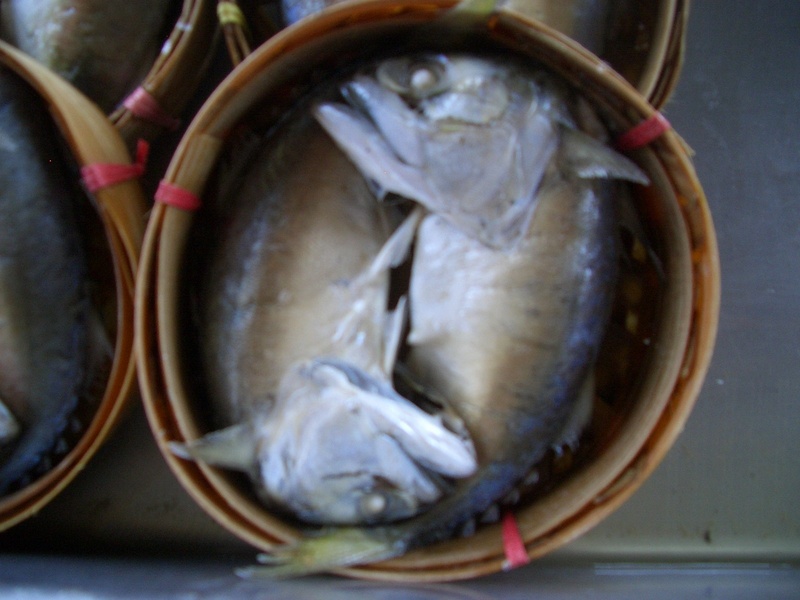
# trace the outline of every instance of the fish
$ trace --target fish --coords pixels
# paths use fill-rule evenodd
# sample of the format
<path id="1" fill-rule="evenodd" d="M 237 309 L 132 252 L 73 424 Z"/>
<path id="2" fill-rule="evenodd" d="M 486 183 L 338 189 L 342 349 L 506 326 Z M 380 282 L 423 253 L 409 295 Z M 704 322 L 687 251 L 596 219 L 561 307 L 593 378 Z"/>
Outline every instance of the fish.
<path id="1" fill-rule="evenodd" d="M 472 55 L 408 55 L 389 59 L 357 74 L 341 87 L 346 103 L 332 102 L 317 106 L 316 118 L 382 197 L 398 194 L 427 211 L 418 228 L 411 267 L 409 299 L 410 327 L 406 365 L 415 382 L 443 397 L 463 420 L 476 450 L 478 467 L 473 475 L 457 480 L 452 491 L 423 513 L 401 522 L 377 526 L 334 528 L 277 549 L 263 560 L 269 566 L 240 569 L 242 576 L 286 576 L 384 560 L 451 537 L 514 490 L 552 446 L 574 442 L 587 418 L 586 390 L 611 307 L 617 265 L 616 224 L 611 179 L 628 179 L 644 184 L 647 176 L 633 163 L 577 129 L 568 90 L 551 75 L 508 60 Z"/>
<path id="2" fill-rule="evenodd" d="M 86 393 L 86 387 L 94 368 L 90 358 L 94 334 L 87 284 L 87 256 L 78 213 L 75 188 L 50 124 L 51 117 L 35 92 L 10 70 L 0 68 L 0 495 L 10 493 L 47 469 L 51 454 L 57 453 L 79 401 Z"/>
<path id="3" fill-rule="evenodd" d="M 220 190 L 224 205 L 237 205 L 224 217 L 211 215 L 212 222 L 228 222 L 198 279 L 198 322 L 209 395 L 221 427 L 196 440 L 172 444 L 173 452 L 181 456 L 248 473 L 259 496 L 270 506 L 276 506 L 307 523 L 346 524 L 383 522 L 408 517 L 437 500 L 444 492 L 438 478 L 465 477 L 476 468 L 471 442 L 438 414 L 430 414 L 399 394 L 392 386 L 391 375 L 406 316 L 404 298 L 389 307 L 390 269 L 407 255 L 419 217 L 411 214 L 398 225 L 387 209 L 376 202 L 365 181 L 306 111 L 262 143 L 267 150 L 244 162 L 251 165 L 240 188 Z"/>
<path id="4" fill-rule="evenodd" d="M 141 82 L 152 67 L 166 37 L 169 16 L 175 13 L 177 3 L 172 0 L 140 0 L 135 2 L 100 0 L 3 0 L 0 4 L 0 37 L 33 57 L 66 79 L 109 114 Z"/>

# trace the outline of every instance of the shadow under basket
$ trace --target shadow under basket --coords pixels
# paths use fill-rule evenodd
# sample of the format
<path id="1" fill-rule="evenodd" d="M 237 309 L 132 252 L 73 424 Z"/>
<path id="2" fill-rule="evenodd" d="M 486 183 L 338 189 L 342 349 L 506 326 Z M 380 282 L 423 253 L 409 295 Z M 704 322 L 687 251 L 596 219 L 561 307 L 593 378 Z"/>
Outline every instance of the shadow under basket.
<path id="1" fill-rule="evenodd" d="M 537 468 L 543 476 L 512 508 L 528 559 L 539 557 L 579 536 L 622 504 L 654 470 L 683 428 L 700 389 L 712 352 L 719 310 L 719 269 L 715 235 L 706 201 L 683 142 L 677 134 L 667 128 L 643 147 L 626 153 L 649 175 L 651 185 L 632 187 L 630 206 L 640 229 L 622 232 L 624 257 L 612 317 L 596 367 L 597 386 L 594 415 L 577 452 L 548 456 Z M 655 109 L 623 78 L 582 47 L 540 23 L 502 11 L 483 18 L 457 21 L 445 17 L 453 2 L 406 3 L 392 0 L 342 5 L 278 33 L 240 64 L 210 97 L 188 129 L 167 172 L 165 181 L 202 199 L 219 158 L 238 131 L 258 119 L 263 128 L 274 122 L 323 75 L 392 48 L 402 51 L 490 48 L 513 53 L 563 77 L 595 105 L 615 137 L 645 123 L 661 122 Z M 184 362 L 188 353 L 181 332 L 182 301 L 179 282 L 195 213 L 157 202 L 146 232 L 136 296 L 136 350 L 141 386 L 150 425 L 166 461 L 183 486 L 214 519 L 242 539 L 265 552 L 303 535 L 294 523 L 260 505 L 243 479 L 223 470 L 179 459 L 168 450 L 167 442 L 192 440 L 207 432 Z M 507 565 L 501 524 L 480 525 L 473 536 L 435 544 L 389 561 L 336 571 L 352 577 L 390 581 L 440 581 L 464 579 L 500 571 Z"/>
<path id="2" fill-rule="evenodd" d="M 91 300 L 113 345 L 113 359 L 102 389 L 93 390 L 91 397 L 80 401 L 73 417 L 76 430 L 66 438 L 67 448 L 52 457 L 52 468 L 23 487 L 0 498 L 0 532 L 36 513 L 70 483 L 89 461 L 117 424 L 135 388 L 135 363 L 133 349 L 133 307 L 135 276 L 144 231 L 145 197 L 137 180 L 131 179 L 95 191 L 90 198 L 87 194 L 78 209 L 84 214 L 89 257 L 88 272 L 92 290 Z M 41 97 L 53 117 L 56 132 L 62 136 L 63 145 L 76 170 L 89 165 L 132 165 L 132 160 L 119 133 L 95 105 L 68 83 L 32 59 L 4 42 L 0 42 L 0 68 L 8 68 L 28 83 Z"/>

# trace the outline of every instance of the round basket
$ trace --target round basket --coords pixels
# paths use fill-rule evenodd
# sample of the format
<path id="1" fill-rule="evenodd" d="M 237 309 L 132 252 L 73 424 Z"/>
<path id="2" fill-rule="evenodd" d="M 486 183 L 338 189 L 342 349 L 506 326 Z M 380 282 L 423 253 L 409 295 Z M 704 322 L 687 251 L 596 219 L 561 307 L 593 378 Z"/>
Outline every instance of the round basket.
<path id="1" fill-rule="evenodd" d="M 133 351 L 133 304 L 135 277 L 144 229 L 145 198 L 138 181 L 128 180 L 97 190 L 93 195 L 94 202 L 86 202 L 87 211 L 95 214 L 96 226 L 89 234 L 92 254 L 89 269 L 90 279 L 98 291 L 93 298 L 114 344 L 114 353 L 110 373 L 99 398 L 95 398 L 91 407 L 79 406 L 75 412 L 82 426 L 64 455 L 59 455 L 51 470 L 22 489 L 0 498 L 0 531 L 7 528 L 34 514 L 62 490 L 85 466 L 116 424 L 135 384 L 135 363 Z M 0 42 L 0 65 L 15 72 L 39 93 L 50 112 L 67 148 L 78 167 L 103 164 L 132 165 L 131 158 L 119 134 L 95 105 L 65 81 L 32 59 L 5 43 Z"/>
<path id="2" fill-rule="evenodd" d="M 152 140 L 165 130 L 176 129 L 179 125 L 179 118 L 197 90 L 213 55 L 214 39 L 217 25 L 211 3 L 201 0 L 183 0 L 180 14 L 169 36 L 165 41 L 157 58 L 138 90 L 147 93 L 148 103 L 124 101 L 109 117 L 128 144 L 132 146 L 138 139 Z"/>
<path id="3" fill-rule="evenodd" d="M 669 129 L 630 155 L 648 174 L 652 185 L 634 189 L 631 205 L 642 228 L 641 238 L 632 235 L 625 244 L 629 267 L 623 269 L 612 318 L 597 365 L 597 399 L 586 442 L 574 456 L 550 457 L 541 468 L 548 475 L 521 498 L 513 512 L 527 559 L 536 558 L 573 539 L 603 519 L 635 491 L 659 463 L 683 427 L 699 391 L 711 356 L 718 315 L 719 269 L 714 230 L 702 190 L 680 137 Z M 655 110 L 630 84 L 584 48 L 542 24 L 502 10 L 451 35 L 454 25 L 438 32 L 433 29 L 453 3 L 449 0 L 416 3 L 391 0 L 338 6 L 281 31 L 252 54 L 228 76 L 200 110 L 177 149 L 163 182 L 201 198 L 223 150 L 257 113 L 261 128 L 278 119 L 312 83 L 311 73 L 327 73 L 389 48 L 441 50 L 441 40 L 449 39 L 463 49 L 486 45 L 510 50 L 559 74 L 593 101 L 615 136 L 644 124 L 663 123 Z M 180 324 L 183 307 L 179 284 L 184 257 L 193 251 L 187 244 L 195 213 L 157 202 L 148 225 L 137 284 L 136 319 L 139 376 L 149 422 L 166 461 L 184 487 L 212 517 L 242 539 L 266 552 L 303 534 L 293 525 L 260 505 L 242 480 L 223 470 L 177 458 L 168 448 L 168 442 L 192 440 L 207 432 L 187 371 Z M 462 579 L 498 571 L 508 564 L 501 523 L 479 526 L 473 537 L 440 543 L 382 563 L 337 571 L 350 576 L 377 580 L 438 581 Z"/>

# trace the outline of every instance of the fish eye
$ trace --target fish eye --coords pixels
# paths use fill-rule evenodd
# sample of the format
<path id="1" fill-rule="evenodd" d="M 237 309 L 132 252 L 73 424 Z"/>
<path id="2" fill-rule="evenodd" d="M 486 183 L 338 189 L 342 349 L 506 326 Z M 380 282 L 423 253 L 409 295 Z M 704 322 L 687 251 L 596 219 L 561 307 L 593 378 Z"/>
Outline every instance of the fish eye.
<path id="1" fill-rule="evenodd" d="M 369 522 L 381 516 L 387 508 L 389 503 L 385 495 L 380 492 L 372 492 L 362 496 L 360 503 L 360 511 L 365 520 Z"/>
<path id="2" fill-rule="evenodd" d="M 387 60 L 381 63 L 377 69 L 376 74 L 379 82 L 389 89 L 399 94 L 416 99 L 423 99 L 439 93 L 446 89 L 448 83 L 446 63 L 444 57 L 435 56 L 417 58 L 403 57 Z"/>

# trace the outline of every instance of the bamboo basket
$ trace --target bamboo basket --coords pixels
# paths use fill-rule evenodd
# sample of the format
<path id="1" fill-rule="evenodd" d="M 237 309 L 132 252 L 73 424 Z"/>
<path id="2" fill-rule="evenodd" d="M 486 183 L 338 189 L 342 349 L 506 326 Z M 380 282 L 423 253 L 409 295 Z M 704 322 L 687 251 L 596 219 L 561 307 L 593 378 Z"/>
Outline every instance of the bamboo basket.
<path id="1" fill-rule="evenodd" d="M 712 351 L 719 309 L 719 269 L 715 235 L 704 194 L 679 135 L 668 130 L 644 148 L 628 153 L 648 173 L 653 185 L 634 189 L 632 204 L 656 259 L 647 260 L 633 238 L 625 246 L 631 268 L 623 269 L 613 316 L 596 368 L 598 384 L 594 415 L 582 447 L 574 456 L 551 457 L 540 466 L 549 475 L 525 494 L 513 509 L 528 559 L 534 559 L 564 544 L 598 523 L 628 498 L 654 470 L 684 426 L 703 381 Z M 277 34 L 242 62 L 212 94 L 186 132 L 169 167 L 164 181 L 201 197 L 225 145 L 247 124 L 256 106 L 264 127 L 288 109 L 308 84 L 310 74 L 330 72 L 355 59 L 391 47 L 442 50 L 434 44 L 447 37 L 466 47 L 493 45 L 534 60 L 564 77 L 593 101 L 615 135 L 652 120 L 658 113 L 629 83 L 584 48 L 541 23 L 503 10 L 453 36 L 430 29 L 454 2 L 446 0 L 417 3 L 387 0 L 346 5 L 327 10 Z M 243 481 L 220 469 L 179 459 L 169 451 L 168 442 L 192 440 L 207 432 L 186 373 L 179 323 L 183 307 L 178 284 L 194 213 L 158 203 L 153 210 L 146 234 L 136 296 L 136 353 L 145 408 L 154 436 L 170 468 L 187 491 L 214 519 L 243 540 L 267 552 L 302 535 L 297 527 L 261 506 Z M 347 576 L 384 581 L 442 581 L 463 579 L 499 571 L 507 565 L 500 524 L 478 526 L 475 536 L 444 542 L 383 563 L 337 571 Z M 424 26 L 425 36 L 414 36 Z"/>
<path id="2" fill-rule="evenodd" d="M 589 39 L 579 28 L 573 13 L 576 0 L 507 0 L 498 4 L 501 8 L 541 22 L 581 43 L 608 63 L 639 90 L 658 109 L 667 102 L 677 82 L 682 65 L 690 0 L 616 0 L 609 3 L 607 23 L 601 35 Z M 236 0 L 219 0 L 218 5 L 229 56 L 235 66 L 251 52 L 251 48 L 264 42 L 279 26 L 272 21 L 273 28 L 263 26 L 268 20 L 245 5 L 243 11 Z M 253 28 L 247 25 L 257 21 L 262 27 Z"/>
<path id="3" fill-rule="evenodd" d="M 147 75 L 140 85 L 153 98 L 164 113 L 175 119 L 179 118 L 193 97 L 201 82 L 213 54 L 214 42 L 217 25 L 212 4 L 207 0 L 183 0 L 180 14 L 169 36 L 164 43 L 158 56 Z M 122 104 L 109 117 L 131 148 L 138 139 L 153 140 L 170 126 L 137 116 Z"/>
<path id="4" fill-rule="evenodd" d="M 89 211 L 97 214 L 97 239 L 92 239 L 93 249 L 99 246 L 102 257 L 92 254 L 93 262 L 103 263 L 101 267 L 90 267 L 90 276 L 101 291 L 94 299 L 101 313 L 108 316 L 106 327 L 112 335 L 114 354 L 110 373 L 99 401 L 86 417 L 86 408 L 79 406 L 83 428 L 75 442 L 50 471 L 19 491 L 0 498 L 0 532 L 34 514 L 59 493 L 81 471 L 113 429 L 135 388 L 135 361 L 133 351 L 133 304 L 135 277 L 144 229 L 145 198 L 138 181 L 130 180 L 96 191 Z M 78 167 L 105 163 L 127 165 L 132 162 L 126 147 L 119 134 L 95 105 L 68 83 L 26 55 L 5 43 L 0 41 L 0 64 L 18 74 L 40 94 L 48 108 L 68 150 Z"/>

